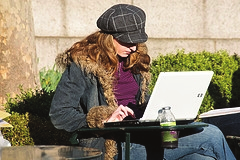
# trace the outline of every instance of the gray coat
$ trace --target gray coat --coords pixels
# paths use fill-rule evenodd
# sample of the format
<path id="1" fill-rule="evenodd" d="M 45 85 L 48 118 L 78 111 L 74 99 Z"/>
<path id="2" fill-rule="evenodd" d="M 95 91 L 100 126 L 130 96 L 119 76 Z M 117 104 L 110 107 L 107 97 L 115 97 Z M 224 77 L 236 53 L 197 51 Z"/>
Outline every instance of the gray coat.
<path id="1" fill-rule="evenodd" d="M 86 119 L 88 113 L 91 108 L 99 106 L 108 106 L 113 104 L 115 100 L 112 95 L 114 89 L 105 84 L 112 82 L 107 73 L 104 73 L 104 69 L 100 67 L 95 64 L 90 64 L 83 60 L 76 63 L 74 61 L 68 65 L 65 70 L 58 85 L 54 96 L 52 102 L 49 115 L 54 126 L 58 129 L 63 129 L 69 132 L 73 132 L 74 133 L 71 141 L 73 144 L 77 142 L 82 146 L 87 147 L 92 147 L 100 149 L 104 154 L 104 145 L 105 139 L 101 137 L 100 138 L 92 137 L 86 137 L 77 135 L 77 132 L 80 128 L 89 126 Z M 143 93 L 143 82 L 147 83 L 149 79 L 141 74 L 133 75 L 140 88 L 136 96 L 136 100 L 137 104 L 141 104 L 148 99 L 148 94 Z"/>

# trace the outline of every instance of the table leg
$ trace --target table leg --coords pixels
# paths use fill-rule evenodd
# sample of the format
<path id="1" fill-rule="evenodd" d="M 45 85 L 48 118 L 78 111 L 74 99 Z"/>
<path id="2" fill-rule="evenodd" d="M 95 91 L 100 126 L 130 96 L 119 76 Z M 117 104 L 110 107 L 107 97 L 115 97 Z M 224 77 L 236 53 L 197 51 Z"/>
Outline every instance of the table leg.
<path id="1" fill-rule="evenodd" d="M 130 160 L 130 133 L 127 133 L 126 131 L 125 136 L 125 145 L 126 143 L 125 150 L 125 160 Z"/>

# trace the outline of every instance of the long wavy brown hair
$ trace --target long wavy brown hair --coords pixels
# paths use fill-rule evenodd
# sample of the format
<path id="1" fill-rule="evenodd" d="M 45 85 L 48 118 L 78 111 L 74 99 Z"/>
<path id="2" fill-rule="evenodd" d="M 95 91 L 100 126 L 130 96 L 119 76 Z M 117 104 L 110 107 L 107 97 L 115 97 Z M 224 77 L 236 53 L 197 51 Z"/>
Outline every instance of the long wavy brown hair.
<path id="1" fill-rule="evenodd" d="M 104 67 L 108 72 L 112 75 L 116 72 L 118 65 L 119 60 L 113 44 L 113 36 L 110 34 L 104 33 L 100 31 L 98 31 L 88 36 L 84 39 L 76 43 L 64 53 L 70 53 L 70 57 L 71 59 L 75 59 L 80 56 L 87 56 L 93 61 Z M 126 59 L 125 58 L 124 65 L 125 69 L 130 69 L 132 73 L 148 72 L 150 68 L 150 57 L 147 53 L 147 48 L 145 43 L 141 43 L 137 44 L 137 50 L 129 55 Z"/>

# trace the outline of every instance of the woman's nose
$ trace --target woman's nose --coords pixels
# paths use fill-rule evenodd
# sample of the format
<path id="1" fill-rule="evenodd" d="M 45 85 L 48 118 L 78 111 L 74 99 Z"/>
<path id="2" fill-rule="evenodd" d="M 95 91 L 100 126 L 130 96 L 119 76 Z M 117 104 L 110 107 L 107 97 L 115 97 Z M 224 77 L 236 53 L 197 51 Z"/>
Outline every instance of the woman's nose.
<path id="1" fill-rule="evenodd" d="M 136 51 L 136 45 L 129 47 L 131 51 Z"/>

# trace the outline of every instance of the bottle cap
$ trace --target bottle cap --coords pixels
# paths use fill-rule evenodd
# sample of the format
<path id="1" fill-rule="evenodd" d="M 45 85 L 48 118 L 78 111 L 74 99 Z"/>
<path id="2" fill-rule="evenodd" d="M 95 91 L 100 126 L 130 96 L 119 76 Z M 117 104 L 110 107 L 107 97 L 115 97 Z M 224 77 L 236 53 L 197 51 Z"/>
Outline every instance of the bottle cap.
<path id="1" fill-rule="evenodd" d="M 162 108 L 164 110 L 168 109 L 169 110 L 172 108 L 170 106 L 167 106 Z"/>

